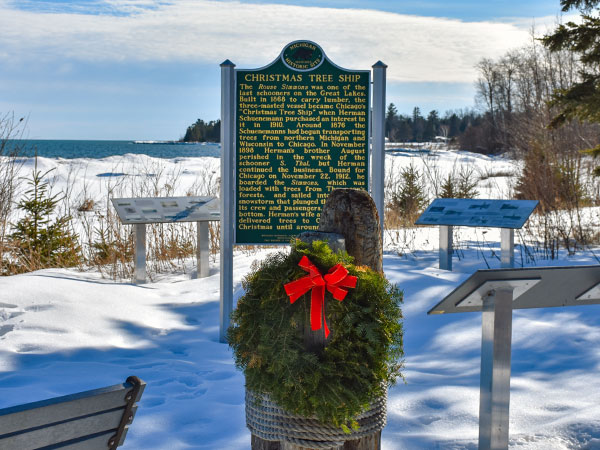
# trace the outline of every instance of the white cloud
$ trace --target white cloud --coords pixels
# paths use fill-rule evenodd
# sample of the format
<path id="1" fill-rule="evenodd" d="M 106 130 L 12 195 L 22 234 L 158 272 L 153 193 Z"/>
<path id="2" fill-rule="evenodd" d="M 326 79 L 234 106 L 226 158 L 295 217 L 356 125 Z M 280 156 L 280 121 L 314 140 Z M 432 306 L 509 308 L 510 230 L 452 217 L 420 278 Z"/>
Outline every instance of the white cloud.
<path id="1" fill-rule="evenodd" d="M 413 16 L 371 10 L 339 9 L 282 5 L 249 4 L 200 0 L 177 0 L 151 8 L 137 8 L 134 14 L 124 16 L 80 14 L 71 11 L 47 13 L 17 9 L 0 0 L 0 58 L 11 61 L 36 60 L 60 61 L 67 59 L 102 61 L 126 60 L 159 61 L 182 61 L 218 64 L 228 58 L 241 67 L 259 67 L 272 61 L 287 42 L 298 39 L 308 39 L 319 43 L 334 62 L 342 66 L 355 69 L 367 69 L 379 59 L 388 64 L 388 79 L 396 81 L 471 82 L 475 76 L 474 65 L 483 57 L 498 57 L 509 49 L 522 45 L 528 40 L 528 31 L 519 24 L 484 22 L 465 22 L 451 19 Z M 116 11 L 131 12 L 131 0 L 110 0 L 109 5 Z"/>

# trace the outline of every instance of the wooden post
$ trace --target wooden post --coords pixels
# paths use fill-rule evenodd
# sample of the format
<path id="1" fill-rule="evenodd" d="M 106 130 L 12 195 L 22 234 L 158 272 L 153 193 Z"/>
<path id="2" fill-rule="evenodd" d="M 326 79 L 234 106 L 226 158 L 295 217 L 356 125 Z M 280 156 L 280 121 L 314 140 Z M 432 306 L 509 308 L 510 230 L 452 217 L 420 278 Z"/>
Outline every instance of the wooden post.
<path id="1" fill-rule="evenodd" d="M 298 238 L 309 243 L 315 240 L 327 240 L 332 250 L 344 249 L 344 244 L 348 253 L 355 258 L 355 265 L 365 265 L 376 271 L 383 273 L 381 230 L 376 205 L 367 192 L 354 189 L 337 189 L 332 191 L 327 199 L 320 217 L 319 232 L 302 233 Z M 346 441 L 343 445 L 330 450 L 381 450 L 381 430 L 368 436 L 350 441 Z M 252 450 L 314 450 L 287 442 L 266 441 L 252 434 Z M 323 329 L 320 333 L 313 333 L 307 320 L 305 331 L 305 345 L 309 348 L 324 348 L 326 342 Z"/>

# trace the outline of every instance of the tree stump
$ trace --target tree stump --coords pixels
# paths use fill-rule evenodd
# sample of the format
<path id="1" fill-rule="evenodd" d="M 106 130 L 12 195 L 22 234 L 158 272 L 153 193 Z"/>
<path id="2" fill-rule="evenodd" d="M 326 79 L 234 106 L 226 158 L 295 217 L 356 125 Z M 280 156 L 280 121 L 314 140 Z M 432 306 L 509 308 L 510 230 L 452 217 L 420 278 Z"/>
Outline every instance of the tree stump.
<path id="1" fill-rule="evenodd" d="M 355 189 L 335 189 L 330 193 L 322 210 L 319 222 L 319 231 L 339 233 L 345 238 L 346 251 L 355 258 L 355 265 L 365 265 L 378 272 L 383 273 L 381 231 L 377 209 L 373 200 L 366 191 Z"/>
<path id="2" fill-rule="evenodd" d="M 383 274 L 382 257 L 382 247 L 381 234 L 378 213 L 374 202 L 367 192 L 355 189 L 337 189 L 332 191 L 327 199 L 320 216 L 319 231 L 302 233 L 297 237 L 304 242 L 311 243 L 316 240 L 326 240 L 333 251 L 345 249 L 355 260 L 355 265 L 364 265 Z M 381 430 L 368 436 L 345 442 L 342 446 L 330 448 L 332 450 L 381 450 Z M 287 442 L 268 441 L 252 435 L 252 450 L 314 450 Z M 326 340 L 323 329 L 313 332 L 308 320 L 305 325 L 305 344 L 307 349 L 318 351 L 326 346 Z"/>

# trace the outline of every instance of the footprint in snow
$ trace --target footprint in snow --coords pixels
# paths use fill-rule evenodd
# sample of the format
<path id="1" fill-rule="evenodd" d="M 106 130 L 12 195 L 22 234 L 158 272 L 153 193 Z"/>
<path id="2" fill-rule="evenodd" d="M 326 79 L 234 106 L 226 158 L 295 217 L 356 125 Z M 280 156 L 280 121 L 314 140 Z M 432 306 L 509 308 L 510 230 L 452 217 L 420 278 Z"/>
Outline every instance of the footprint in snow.
<path id="1" fill-rule="evenodd" d="M 14 330 L 14 325 L 2 325 L 4 326 L 0 326 L 0 337 L 2 337 Z"/>
<path id="2" fill-rule="evenodd" d="M 168 350 L 175 355 L 184 355 L 184 356 L 188 355 L 189 352 L 187 348 L 183 346 L 173 346 L 175 347 L 170 347 Z"/>
<path id="3" fill-rule="evenodd" d="M 25 313 L 22 311 L 11 312 L 7 310 L 1 308 L 0 313 L 0 321 L 6 321 L 15 317 L 17 317 Z"/>
<path id="4" fill-rule="evenodd" d="M 0 308 L 17 308 L 18 306 L 19 305 L 15 305 L 7 303 L 0 302 Z"/>
<path id="5" fill-rule="evenodd" d="M 42 349 L 42 347 L 34 345 L 27 344 L 19 347 L 17 350 L 18 353 L 28 353 L 38 351 Z"/>
<path id="6" fill-rule="evenodd" d="M 206 376 L 205 375 L 205 379 L 213 381 L 225 380 L 233 377 L 236 374 L 233 372 L 221 371 L 217 371 L 211 373 Z"/>
<path id="7" fill-rule="evenodd" d="M 161 362 L 157 362 L 155 363 L 140 364 L 131 366 L 130 367 L 131 370 L 146 369 L 153 368 L 159 366 L 163 366 L 167 364 Z"/>
<path id="8" fill-rule="evenodd" d="M 425 415 L 418 418 L 418 421 L 424 425 L 429 425 L 434 422 L 441 420 L 440 416 L 429 415 Z"/>
<path id="9" fill-rule="evenodd" d="M 176 377 L 175 380 L 182 384 L 186 385 L 185 386 L 193 388 L 193 387 L 197 387 L 201 382 L 197 377 L 191 376 L 179 376 L 181 377 Z"/>
<path id="10" fill-rule="evenodd" d="M 174 396 L 175 399 L 180 400 L 190 400 L 195 399 L 203 395 L 207 392 L 207 388 L 202 388 L 192 392 L 188 392 L 180 394 Z"/>
<path id="11" fill-rule="evenodd" d="M 149 408 L 160 406 L 164 404 L 166 399 L 162 398 L 152 398 L 150 399 L 141 401 L 144 403 L 142 403 L 144 408 L 148 407 Z"/>
<path id="12" fill-rule="evenodd" d="M 51 304 L 42 304 L 38 305 L 33 305 L 23 308 L 26 310 L 24 311 L 41 312 L 46 311 L 54 308 L 55 307 Z"/>

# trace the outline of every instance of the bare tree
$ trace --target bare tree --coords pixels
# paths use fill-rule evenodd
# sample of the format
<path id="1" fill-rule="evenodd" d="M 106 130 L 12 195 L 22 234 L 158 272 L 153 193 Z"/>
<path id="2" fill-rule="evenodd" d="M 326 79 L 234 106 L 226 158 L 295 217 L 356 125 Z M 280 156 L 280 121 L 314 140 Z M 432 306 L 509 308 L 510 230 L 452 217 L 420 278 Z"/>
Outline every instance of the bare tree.
<path id="1" fill-rule="evenodd" d="M 19 180 L 17 175 L 22 162 L 17 158 L 24 145 L 22 140 L 26 122 L 24 118 L 15 118 L 14 113 L 0 113 L 0 258 L 4 259 L 4 255 L 6 248 L 6 237 L 8 230 L 8 224 L 14 205 L 14 199 Z"/>

